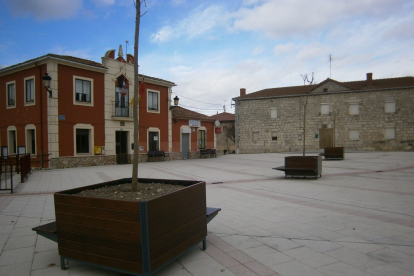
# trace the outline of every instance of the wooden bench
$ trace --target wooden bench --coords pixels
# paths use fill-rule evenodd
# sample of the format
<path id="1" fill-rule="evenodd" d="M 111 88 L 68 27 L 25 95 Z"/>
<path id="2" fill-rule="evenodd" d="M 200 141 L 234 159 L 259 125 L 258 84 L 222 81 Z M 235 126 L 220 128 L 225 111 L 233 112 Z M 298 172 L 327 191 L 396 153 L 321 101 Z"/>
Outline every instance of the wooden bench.
<path id="1" fill-rule="evenodd" d="M 148 151 L 148 161 L 149 163 L 151 157 L 152 158 L 154 159 L 156 157 L 163 157 L 163 162 L 165 159 L 165 157 L 169 157 L 168 158 L 170 162 L 170 159 L 169 154 L 164 152 L 165 151 Z"/>
<path id="2" fill-rule="evenodd" d="M 53 241 L 58 242 L 58 234 L 56 225 L 56 221 L 54 221 L 43 225 L 32 228 L 33 231 L 36 231 L 37 234 L 42 236 Z M 220 210 L 221 212 L 221 208 L 208 207 L 207 206 L 206 211 L 207 224 L 217 215 Z M 203 250 L 207 249 L 206 248 L 206 241 L 207 240 L 203 239 Z M 62 259 L 61 261 L 61 267 L 63 263 L 63 265 L 62 269 L 65 269 L 64 261 Z"/>
<path id="3" fill-rule="evenodd" d="M 292 177 L 296 176 L 300 176 L 307 177 L 305 176 L 321 177 L 322 167 L 321 156 L 290 156 L 285 158 L 285 166 L 281 166 L 272 169 L 283 171 L 285 172 L 285 179 L 289 175 Z"/>
<path id="4" fill-rule="evenodd" d="M 200 159 L 203 156 L 209 156 L 210 158 L 214 156 L 215 158 L 216 156 L 216 149 L 200 149 Z"/>
<path id="5" fill-rule="evenodd" d="M 344 159 L 344 147 L 328 147 L 324 149 L 324 153 L 320 153 L 319 155 L 324 156 L 325 159 Z"/>

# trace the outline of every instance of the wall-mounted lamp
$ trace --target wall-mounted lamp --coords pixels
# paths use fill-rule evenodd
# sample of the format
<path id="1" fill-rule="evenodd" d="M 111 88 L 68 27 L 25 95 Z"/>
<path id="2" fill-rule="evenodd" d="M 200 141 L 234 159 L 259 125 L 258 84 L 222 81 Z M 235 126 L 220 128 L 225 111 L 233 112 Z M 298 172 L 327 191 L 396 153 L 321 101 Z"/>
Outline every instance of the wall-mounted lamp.
<path id="1" fill-rule="evenodd" d="M 49 94 L 50 99 L 52 96 L 52 90 L 48 88 L 50 88 L 51 77 L 47 74 L 49 73 L 44 73 L 46 74 L 42 77 L 44 86 Z"/>
<path id="2" fill-rule="evenodd" d="M 178 121 L 178 119 L 174 119 L 174 122 L 177 123 Z"/>
<path id="3" fill-rule="evenodd" d="M 172 100 L 174 100 L 174 105 L 177 106 L 179 102 L 179 100 L 178 96 L 174 96 L 176 97 Z"/>

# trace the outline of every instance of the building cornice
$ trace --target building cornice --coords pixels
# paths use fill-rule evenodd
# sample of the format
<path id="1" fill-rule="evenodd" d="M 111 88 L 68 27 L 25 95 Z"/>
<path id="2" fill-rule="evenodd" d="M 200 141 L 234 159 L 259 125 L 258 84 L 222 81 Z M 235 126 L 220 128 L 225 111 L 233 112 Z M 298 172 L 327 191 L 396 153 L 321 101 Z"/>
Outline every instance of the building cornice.
<path id="1" fill-rule="evenodd" d="M 398 87 L 386 88 L 376 89 L 354 90 L 342 91 L 334 92 L 336 91 L 329 92 L 309 93 L 309 96 L 331 95 L 336 94 L 359 93 L 370 92 L 377 92 L 393 90 L 398 90 L 413 89 L 414 87 L 414 86 L 406 86 L 404 87 Z M 232 100 L 237 102 L 238 101 L 258 100 L 262 100 L 280 98 L 285 98 L 302 97 L 307 95 L 305 92 L 304 94 L 286 95 L 271 96 L 263 97 L 241 98 L 243 99 L 232 98 Z"/>

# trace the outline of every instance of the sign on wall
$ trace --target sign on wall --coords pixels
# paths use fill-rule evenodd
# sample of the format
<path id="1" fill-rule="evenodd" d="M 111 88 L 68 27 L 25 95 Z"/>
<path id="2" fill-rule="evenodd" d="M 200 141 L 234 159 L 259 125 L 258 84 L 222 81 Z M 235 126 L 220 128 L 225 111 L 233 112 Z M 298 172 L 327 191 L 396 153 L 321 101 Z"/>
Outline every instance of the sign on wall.
<path id="1" fill-rule="evenodd" d="M 199 120 L 189 120 L 189 126 L 192 127 L 200 127 L 201 125 L 201 121 Z"/>
<path id="2" fill-rule="evenodd" d="M 216 127 L 215 130 L 216 135 L 217 134 L 221 134 L 222 132 L 221 127 Z"/>

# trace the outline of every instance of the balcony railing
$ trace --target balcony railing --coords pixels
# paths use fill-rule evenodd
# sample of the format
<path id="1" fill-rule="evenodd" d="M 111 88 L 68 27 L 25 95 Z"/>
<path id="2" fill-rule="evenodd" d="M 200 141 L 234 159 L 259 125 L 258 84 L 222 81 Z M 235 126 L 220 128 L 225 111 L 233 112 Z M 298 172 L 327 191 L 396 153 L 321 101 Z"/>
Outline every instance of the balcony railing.
<path id="1" fill-rule="evenodd" d="M 125 102 L 115 101 L 113 101 L 112 104 L 112 117 L 120 117 L 133 118 L 133 110 L 132 106 L 129 106 L 129 104 Z"/>

